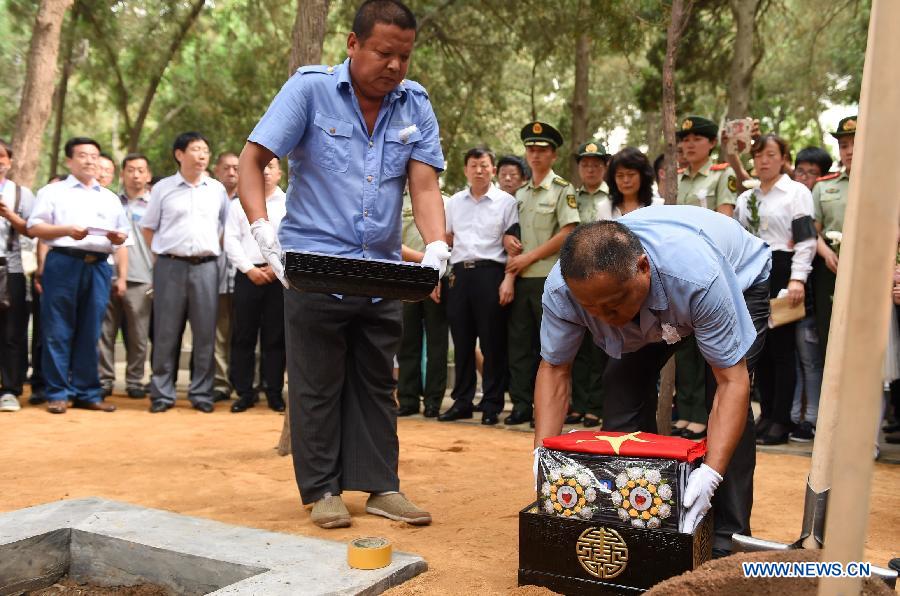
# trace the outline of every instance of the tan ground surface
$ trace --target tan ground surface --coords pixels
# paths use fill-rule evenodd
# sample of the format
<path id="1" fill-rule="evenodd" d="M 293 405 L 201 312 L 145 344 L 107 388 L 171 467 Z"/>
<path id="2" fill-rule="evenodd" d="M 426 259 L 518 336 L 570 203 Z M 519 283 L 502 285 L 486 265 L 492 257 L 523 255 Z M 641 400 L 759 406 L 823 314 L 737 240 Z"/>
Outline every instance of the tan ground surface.
<path id="1" fill-rule="evenodd" d="M 24 406 L 20 413 L 0 415 L 0 510 L 6 511 L 66 498 L 100 496 L 246 526 L 344 541 L 366 534 L 390 537 L 397 549 L 423 554 L 429 565 L 429 572 L 394 590 L 393 594 L 545 593 L 537 588 L 516 589 L 518 510 L 535 497 L 531 488 L 531 434 L 467 425 L 403 419 L 400 423 L 402 490 L 432 513 L 436 522 L 430 527 L 416 528 L 364 514 L 365 495 L 356 492 L 345 496 L 355 524 L 344 530 L 318 530 L 300 505 L 290 458 L 278 457 L 274 450 L 283 419 L 263 406 L 236 416 L 220 403 L 215 414 L 207 415 L 191 410 L 184 401 L 166 414 L 149 415 L 147 402 L 113 397 L 120 410 L 112 414 L 71 410 L 64 416 L 49 415 L 42 407 Z M 789 455 L 759 454 L 753 527 L 756 536 L 788 542 L 799 532 L 808 458 Z M 883 566 L 896 555 L 896 531 L 900 524 L 900 466 L 876 464 L 866 559 Z"/>

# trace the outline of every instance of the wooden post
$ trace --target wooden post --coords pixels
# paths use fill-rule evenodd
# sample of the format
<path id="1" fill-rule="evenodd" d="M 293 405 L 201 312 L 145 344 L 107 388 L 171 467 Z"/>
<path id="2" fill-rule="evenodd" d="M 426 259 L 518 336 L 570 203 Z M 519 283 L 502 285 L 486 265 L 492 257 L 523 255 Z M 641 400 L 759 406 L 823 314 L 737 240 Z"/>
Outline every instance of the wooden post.
<path id="1" fill-rule="evenodd" d="M 826 432 L 817 434 L 816 448 L 826 449 L 830 440 L 833 459 L 829 470 L 819 458 L 814 469 L 832 487 L 827 515 L 823 561 L 862 561 L 867 530 L 876 423 L 879 414 L 882 389 L 882 369 L 890 320 L 892 274 L 897 252 L 898 217 L 900 213 L 900 170 L 896 166 L 897 146 L 896 131 L 900 129 L 900 83 L 896 75 L 896 57 L 900 55 L 900 3 L 895 0 L 874 0 L 871 11 L 853 163 L 825 370 L 826 378 L 821 399 L 828 415 Z M 859 594 L 861 585 L 860 578 L 822 578 L 818 595 Z M 835 472 L 840 473 L 840 482 L 830 482 Z"/>

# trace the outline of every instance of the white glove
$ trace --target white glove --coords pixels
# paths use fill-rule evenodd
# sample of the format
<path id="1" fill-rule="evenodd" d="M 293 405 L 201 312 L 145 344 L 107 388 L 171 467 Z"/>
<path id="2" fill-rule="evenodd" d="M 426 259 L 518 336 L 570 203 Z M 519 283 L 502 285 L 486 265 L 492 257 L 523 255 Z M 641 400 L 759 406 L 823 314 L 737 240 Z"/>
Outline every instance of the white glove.
<path id="1" fill-rule="evenodd" d="M 430 267 L 437 269 L 439 273 L 439 278 L 444 276 L 448 260 L 450 257 L 450 250 L 446 242 L 440 240 L 429 243 L 425 248 L 425 252 L 421 264 Z"/>
<path id="2" fill-rule="evenodd" d="M 541 449 L 540 447 L 534 449 L 533 454 L 534 459 L 533 460 L 533 475 L 536 488 L 537 488 L 538 477 L 539 463 L 539 453 Z"/>
<path id="3" fill-rule="evenodd" d="M 250 227 L 251 233 L 259 246 L 263 256 L 277 278 L 285 288 L 290 287 L 286 281 L 284 271 L 284 266 L 282 262 L 282 250 L 274 226 L 266 219 L 261 218 L 253 222 Z"/>
<path id="4" fill-rule="evenodd" d="M 691 473 L 681 502 L 686 509 L 680 529 L 682 533 L 692 534 L 711 506 L 711 498 L 723 478 L 719 473 L 704 463 Z"/>

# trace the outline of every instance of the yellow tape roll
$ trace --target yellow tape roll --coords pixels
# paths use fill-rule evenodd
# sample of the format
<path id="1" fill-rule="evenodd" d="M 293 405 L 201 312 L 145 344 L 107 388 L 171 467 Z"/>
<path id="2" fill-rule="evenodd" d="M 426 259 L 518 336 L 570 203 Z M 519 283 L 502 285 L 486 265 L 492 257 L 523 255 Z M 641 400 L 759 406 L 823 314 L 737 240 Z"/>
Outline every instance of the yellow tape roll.
<path id="1" fill-rule="evenodd" d="M 387 566 L 391 563 L 392 549 L 392 545 L 387 539 L 379 537 L 365 537 L 352 540 L 348 545 L 348 563 L 350 567 L 357 569 L 369 570 L 381 568 Z"/>

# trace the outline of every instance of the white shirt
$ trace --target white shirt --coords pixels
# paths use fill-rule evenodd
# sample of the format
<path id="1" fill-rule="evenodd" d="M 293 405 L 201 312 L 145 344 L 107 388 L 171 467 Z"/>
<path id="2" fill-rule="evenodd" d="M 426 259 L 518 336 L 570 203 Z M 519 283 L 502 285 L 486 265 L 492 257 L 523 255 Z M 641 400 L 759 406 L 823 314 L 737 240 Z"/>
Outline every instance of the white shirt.
<path id="1" fill-rule="evenodd" d="M 473 260 L 491 260 L 504 263 L 508 260 L 502 242 L 504 232 L 512 225 L 518 223 L 518 210 L 515 198 L 492 184 L 485 195 L 476 201 L 472 196 L 469 188 L 459 191 L 448 200 L 445 206 L 447 232 L 453 234 L 453 244 L 450 260 L 451 264 Z"/>
<path id="2" fill-rule="evenodd" d="M 23 273 L 20 243 L 21 234 L 16 234 L 12 244 L 11 252 L 6 252 L 9 235 L 13 230 L 12 222 L 5 218 L 0 218 L 0 255 L 7 257 L 7 268 L 10 273 Z M 3 201 L 11 213 L 15 208 L 16 183 L 6 178 L 0 186 L 0 201 Z M 27 221 L 34 207 L 34 196 L 31 190 L 21 186 L 20 203 L 17 214 Z"/>
<path id="3" fill-rule="evenodd" d="M 256 265 L 266 263 L 265 259 L 261 253 L 259 247 L 250 230 L 250 224 L 239 200 L 234 200 L 230 204 L 226 221 L 224 235 L 224 248 L 229 261 L 240 271 L 245 274 Z M 267 218 L 277 230 L 286 212 L 286 194 L 278 186 L 266 199 Z"/>
<path id="4" fill-rule="evenodd" d="M 615 220 L 623 216 L 618 206 L 613 206 L 613 202 L 611 198 L 605 198 L 597 204 L 597 221 L 610 220 Z M 664 205 L 665 201 L 662 197 L 654 196 L 651 202 L 651 206 Z"/>
<path id="5" fill-rule="evenodd" d="M 806 186 L 791 179 L 787 174 L 783 174 L 766 195 L 760 188 L 747 190 L 738 197 L 735 207 L 734 216 L 742 225 L 767 243 L 773 251 L 793 252 L 790 279 L 805 282 L 812 268 L 812 262 L 816 249 L 816 236 L 796 243 L 793 238 L 792 221 L 805 216 L 813 217 L 813 206 L 812 195 Z M 752 196 L 756 197 L 759 220 L 758 230 L 754 231 L 751 221 L 753 216 L 750 201 Z"/>
<path id="6" fill-rule="evenodd" d="M 158 182 L 152 188 L 149 203 L 140 225 L 155 232 L 150 249 L 155 253 L 186 257 L 218 256 L 221 252 L 220 235 L 223 229 L 229 201 L 225 188 L 219 181 L 205 175 L 195 187 L 189 184 L 179 172 Z"/>
<path id="7" fill-rule="evenodd" d="M 130 225 L 125 211 L 118 196 L 111 191 L 102 187 L 94 179 L 87 187 L 71 174 L 66 179 L 46 186 L 38 191 L 34 207 L 27 223 L 29 228 L 41 223 L 113 230 L 129 235 L 123 246 L 130 246 L 134 243 L 130 233 Z M 45 242 L 51 247 L 64 247 L 103 253 L 111 253 L 117 248 L 103 235 L 89 235 L 81 240 L 76 240 L 67 235 Z"/>

